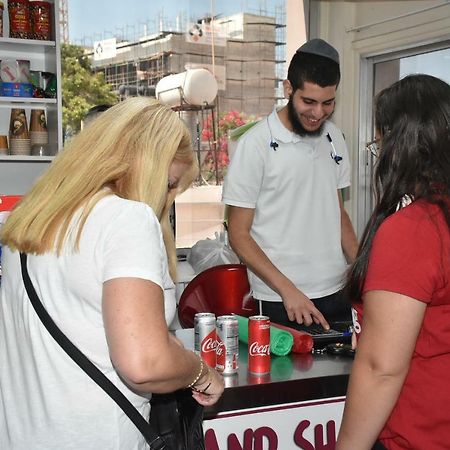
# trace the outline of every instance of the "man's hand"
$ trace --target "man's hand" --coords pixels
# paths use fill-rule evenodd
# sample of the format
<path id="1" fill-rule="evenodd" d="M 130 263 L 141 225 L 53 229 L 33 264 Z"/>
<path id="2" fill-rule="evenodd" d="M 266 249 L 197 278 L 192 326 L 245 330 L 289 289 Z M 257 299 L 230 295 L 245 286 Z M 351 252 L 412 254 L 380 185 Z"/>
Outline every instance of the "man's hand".
<path id="1" fill-rule="evenodd" d="M 330 329 L 329 325 L 320 311 L 315 306 L 311 300 L 299 290 L 294 287 L 287 293 L 282 295 L 284 307 L 290 320 L 308 326 L 312 324 L 312 323 L 321 324 L 324 329 Z"/>

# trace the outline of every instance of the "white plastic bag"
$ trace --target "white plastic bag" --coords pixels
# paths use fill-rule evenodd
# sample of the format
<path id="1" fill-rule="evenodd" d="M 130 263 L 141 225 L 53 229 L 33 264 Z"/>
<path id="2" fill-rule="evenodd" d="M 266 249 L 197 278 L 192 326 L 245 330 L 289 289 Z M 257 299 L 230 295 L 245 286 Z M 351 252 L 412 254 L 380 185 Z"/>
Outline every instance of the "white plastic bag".
<path id="1" fill-rule="evenodd" d="M 191 249 L 187 258 L 187 260 L 197 274 L 211 267 L 224 264 L 237 264 L 240 262 L 238 257 L 228 244 L 227 232 L 223 230 L 220 234 L 216 231 L 214 239 L 207 239 L 198 241 Z"/>

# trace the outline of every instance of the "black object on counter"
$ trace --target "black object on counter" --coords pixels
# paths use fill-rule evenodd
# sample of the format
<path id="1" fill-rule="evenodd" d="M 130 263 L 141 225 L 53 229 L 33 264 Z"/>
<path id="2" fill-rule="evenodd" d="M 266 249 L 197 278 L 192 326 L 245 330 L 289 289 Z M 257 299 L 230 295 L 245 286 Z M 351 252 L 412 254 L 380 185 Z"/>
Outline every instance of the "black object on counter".
<path id="1" fill-rule="evenodd" d="M 327 345 L 326 350 L 329 354 L 345 356 L 354 357 L 356 351 L 354 350 L 350 344 L 338 343 L 333 343 L 335 344 L 331 344 Z"/>

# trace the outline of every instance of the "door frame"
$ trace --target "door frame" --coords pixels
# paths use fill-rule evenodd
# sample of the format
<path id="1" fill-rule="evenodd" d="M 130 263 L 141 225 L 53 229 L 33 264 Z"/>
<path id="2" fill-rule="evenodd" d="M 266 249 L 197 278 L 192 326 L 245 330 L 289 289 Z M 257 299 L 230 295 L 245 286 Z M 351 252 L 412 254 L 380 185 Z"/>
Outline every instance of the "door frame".
<path id="1" fill-rule="evenodd" d="M 374 200 L 372 186 L 372 177 L 375 158 L 366 151 L 365 143 L 372 140 L 375 134 L 373 112 L 372 106 L 375 94 L 374 90 L 375 82 L 375 65 L 380 63 L 450 48 L 450 40 L 442 41 L 424 45 L 415 45 L 405 49 L 394 51 L 388 51 L 375 55 L 365 56 L 361 55 L 360 60 L 359 121 L 359 128 L 358 173 L 357 235 L 361 237 L 367 222 L 373 209 Z"/>

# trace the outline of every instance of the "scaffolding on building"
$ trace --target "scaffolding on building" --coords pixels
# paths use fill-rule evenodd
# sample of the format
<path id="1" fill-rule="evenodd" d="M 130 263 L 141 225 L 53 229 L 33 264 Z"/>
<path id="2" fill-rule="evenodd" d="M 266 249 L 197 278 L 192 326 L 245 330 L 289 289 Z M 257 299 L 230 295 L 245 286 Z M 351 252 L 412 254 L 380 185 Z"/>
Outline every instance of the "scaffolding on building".
<path id="1" fill-rule="evenodd" d="M 59 15 L 60 21 L 59 19 L 60 33 L 60 38 L 63 43 L 68 44 L 69 42 L 69 31 L 68 8 L 68 0 L 60 0 L 59 5 Z"/>
<path id="2" fill-rule="evenodd" d="M 131 96 L 142 95 L 154 96 L 156 84 L 164 77 L 182 72 L 190 68 L 203 67 L 213 72 L 218 82 L 219 91 L 212 109 L 210 105 L 197 111 L 189 120 L 196 127 L 191 132 L 195 138 L 193 143 L 195 149 L 199 142 L 199 133 L 204 129 L 206 121 L 213 117 L 213 138 L 202 140 L 200 152 L 203 161 L 207 155 L 212 154 L 214 177 L 217 183 L 221 182 L 222 175 L 218 173 L 217 162 L 220 149 L 220 119 L 229 111 L 242 113 L 251 120 L 267 115 L 282 97 L 282 82 L 284 78 L 285 54 L 285 12 L 284 5 L 276 8 L 273 14 L 238 13 L 227 17 L 203 17 L 194 24 L 200 30 L 209 26 L 213 31 L 212 42 L 189 40 L 186 30 L 164 29 L 164 21 L 158 20 L 159 31 L 129 40 L 117 39 L 115 57 L 95 60 L 93 47 L 86 55 L 91 56 L 94 70 L 104 72 L 105 80 L 111 85 L 121 99 Z M 216 26 L 222 35 L 217 35 L 214 44 L 214 30 Z M 185 121 L 192 112 L 181 112 Z"/>
<path id="3" fill-rule="evenodd" d="M 164 30 L 130 41 L 117 41 L 117 52 L 116 57 L 93 62 L 94 70 L 103 72 L 106 80 L 123 99 L 128 95 L 144 95 L 152 92 L 158 81 L 165 76 L 181 72 L 191 67 L 205 67 L 210 70 L 215 69 L 215 75 L 219 82 L 219 92 L 218 101 L 221 111 L 233 110 L 244 111 L 249 115 L 260 116 L 267 114 L 280 97 L 280 86 L 284 76 L 285 52 L 285 16 L 284 7 L 276 7 L 274 15 L 264 16 L 247 13 L 241 13 L 225 18 L 214 20 L 226 37 L 226 45 L 214 47 L 210 45 L 187 42 L 185 32 L 169 30 Z"/>

